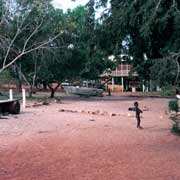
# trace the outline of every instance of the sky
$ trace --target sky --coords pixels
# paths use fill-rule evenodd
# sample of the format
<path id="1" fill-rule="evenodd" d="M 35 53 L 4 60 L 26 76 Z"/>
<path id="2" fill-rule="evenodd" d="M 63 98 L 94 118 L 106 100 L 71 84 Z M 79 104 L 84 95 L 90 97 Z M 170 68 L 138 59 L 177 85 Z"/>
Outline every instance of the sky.
<path id="1" fill-rule="evenodd" d="M 79 5 L 84 5 L 89 1 L 87 0 L 77 0 L 74 2 L 73 2 L 70 0 L 53 0 L 52 3 L 55 8 L 59 8 L 64 10 L 65 12 L 68 8 L 72 9 L 78 6 Z"/>

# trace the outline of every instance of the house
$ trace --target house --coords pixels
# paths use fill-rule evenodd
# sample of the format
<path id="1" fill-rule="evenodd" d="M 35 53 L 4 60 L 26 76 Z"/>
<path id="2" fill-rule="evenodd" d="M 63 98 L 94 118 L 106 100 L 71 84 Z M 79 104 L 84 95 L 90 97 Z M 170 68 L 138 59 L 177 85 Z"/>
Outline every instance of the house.
<path id="1" fill-rule="evenodd" d="M 117 91 L 115 92 L 133 91 L 136 91 L 136 89 L 140 89 L 141 88 L 141 84 L 138 78 L 138 76 L 137 72 L 133 72 L 132 70 L 133 66 L 129 64 L 119 64 L 116 68 L 116 69 L 111 72 L 111 75 L 112 79 L 111 84 L 108 85 L 108 89 L 109 87 L 113 92 Z"/>

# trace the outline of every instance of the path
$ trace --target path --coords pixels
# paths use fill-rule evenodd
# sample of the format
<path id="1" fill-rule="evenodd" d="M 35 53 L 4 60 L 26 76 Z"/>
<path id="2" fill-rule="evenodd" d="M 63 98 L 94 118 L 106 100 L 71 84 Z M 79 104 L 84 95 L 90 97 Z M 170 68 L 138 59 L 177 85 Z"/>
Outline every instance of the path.
<path id="1" fill-rule="evenodd" d="M 150 110 L 144 112 L 142 120 L 143 130 L 136 129 L 136 123 L 133 112 L 128 116 L 127 108 L 133 105 L 133 100 L 125 101 L 121 100 L 115 101 L 66 101 L 62 104 L 55 104 L 33 108 L 29 108 L 23 111 L 23 113 L 17 116 L 11 116 L 6 119 L 0 119 L 0 180 L 180 180 L 180 138 L 171 134 L 170 130 L 171 122 L 166 114 L 168 100 L 164 99 L 139 99 L 140 106 L 147 106 Z M 96 111 L 96 110 L 109 112 L 109 114 L 103 115 L 96 115 L 85 113 L 88 111 Z M 76 110 L 79 111 L 75 113 L 67 112 L 59 112 L 63 109 L 68 110 Z M 111 116 L 112 112 L 119 116 Z"/>

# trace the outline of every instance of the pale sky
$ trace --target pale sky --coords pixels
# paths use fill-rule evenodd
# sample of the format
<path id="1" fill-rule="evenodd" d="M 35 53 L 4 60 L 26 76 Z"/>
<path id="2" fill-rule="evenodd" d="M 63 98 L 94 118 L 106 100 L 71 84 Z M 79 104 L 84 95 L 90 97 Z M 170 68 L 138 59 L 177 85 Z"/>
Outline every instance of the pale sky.
<path id="1" fill-rule="evenodd" d="M 87 0 L 77 0 L 74 2 L 73 2 L 70 0 L 53 0 L 52 3 L 55 8 L 59 8 L 64 10 L 65 12 L 68 8 L 72 9 L 78 6 L 79 5 L 84 5 L 89 1 Z"/>

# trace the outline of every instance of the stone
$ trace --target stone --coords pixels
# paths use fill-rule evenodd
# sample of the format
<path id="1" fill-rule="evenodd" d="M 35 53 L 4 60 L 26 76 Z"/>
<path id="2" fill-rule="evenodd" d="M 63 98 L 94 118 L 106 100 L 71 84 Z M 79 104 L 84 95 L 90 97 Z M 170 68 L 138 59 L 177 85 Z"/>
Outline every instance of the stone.
<path id="1" fill-rule="evenodd" d="M 64 112 L 65 110 L 64 109 L 60 109 L 59 112 Z"/>
<path id="2" fill-rule="evenodd" d="M 95 121 L 92 117 L 88 120 L 91 121 Z"/>
<path id="3" fill-rule="evenodd" d="M 116 114 L 115 113 L 111 113 L 108 115 L 112 116 L 116 116 Z"/>

